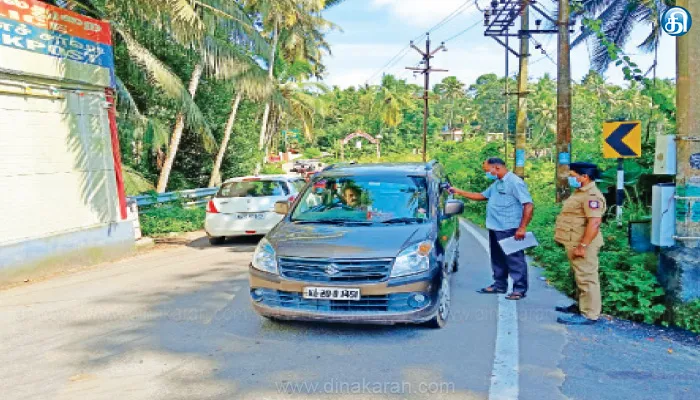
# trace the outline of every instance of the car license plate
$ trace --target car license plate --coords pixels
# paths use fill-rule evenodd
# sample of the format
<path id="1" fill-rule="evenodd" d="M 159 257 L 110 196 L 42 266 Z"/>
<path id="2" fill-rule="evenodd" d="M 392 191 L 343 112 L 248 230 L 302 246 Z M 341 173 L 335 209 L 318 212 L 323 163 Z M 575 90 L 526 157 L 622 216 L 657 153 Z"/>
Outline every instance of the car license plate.
<path id="1" fill-rule="evenodd" d="M 241 220 L 252 219 L 261 220 L 265 217 L 264 213 L 243 213 L 237 215 L 237 219 Z"/>
<path id="2" fill-rule="evenodd" d="M 360 289 L 358 288 L 323 287 L 305 287 L 303 290 L 303 297 L 306 299 L 317 299 L 340 300 L 360 300 Z"/>

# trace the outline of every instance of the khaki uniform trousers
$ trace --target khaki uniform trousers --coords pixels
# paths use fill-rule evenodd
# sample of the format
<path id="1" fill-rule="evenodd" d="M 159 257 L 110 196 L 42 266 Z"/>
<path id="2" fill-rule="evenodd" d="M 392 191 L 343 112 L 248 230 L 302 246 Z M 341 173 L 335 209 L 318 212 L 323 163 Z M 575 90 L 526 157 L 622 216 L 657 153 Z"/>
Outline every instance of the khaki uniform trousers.
<path id="1" fill-rule="evenodd" d="M 599 258 L 600 246 L 593 244 L 586 248 L 586 253 L 585 257 L 574 257 L 574 250 L 578 243 L 567 243 L 565 246 L 567 254 L 574 277 L 577 289 L 578 306 L 582 314 L 587 318 L 593 320 L 599 319 L 602 308 L 601 293 L 599 277 Z"/>

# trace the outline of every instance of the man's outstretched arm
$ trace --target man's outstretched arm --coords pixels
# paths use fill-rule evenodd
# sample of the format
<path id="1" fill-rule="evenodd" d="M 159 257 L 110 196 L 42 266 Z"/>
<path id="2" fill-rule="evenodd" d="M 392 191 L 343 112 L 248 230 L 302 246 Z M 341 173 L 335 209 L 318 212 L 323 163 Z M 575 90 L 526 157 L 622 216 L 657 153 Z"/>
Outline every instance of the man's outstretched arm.
<path id="1" fill-rule="evenodd" d="M 455 188 L 451 188 L 450 191 L 453 193 L 471 200 L 478 201 L 484 201 L 489 200 L 483 194 L 479 193 L 463 191 L 463 190 Z"/>

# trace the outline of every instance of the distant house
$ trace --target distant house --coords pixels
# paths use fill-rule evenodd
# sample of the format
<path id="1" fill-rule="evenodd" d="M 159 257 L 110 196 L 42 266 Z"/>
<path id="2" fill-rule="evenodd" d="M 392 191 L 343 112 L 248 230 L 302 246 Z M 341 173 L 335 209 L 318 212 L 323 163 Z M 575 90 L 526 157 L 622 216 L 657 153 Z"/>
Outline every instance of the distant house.
<path id="1" fill-rule="evenodd" d="M 441 134 L 443 138 L 443 140 L 447 141 L 451 141 L 460 142 L 464 140 L 464 132 L 460 129 L 454 129 L 450 131 L 445 131 L 441 132 Z"/>
<path id="2" fill-rule="evenodd" d="M 491 132 L 493 133 L 488 133 L 486 134 L 486 138 L 487 142 L 502 141 L 504 140 L 504 133 L 500 132 Z"/>

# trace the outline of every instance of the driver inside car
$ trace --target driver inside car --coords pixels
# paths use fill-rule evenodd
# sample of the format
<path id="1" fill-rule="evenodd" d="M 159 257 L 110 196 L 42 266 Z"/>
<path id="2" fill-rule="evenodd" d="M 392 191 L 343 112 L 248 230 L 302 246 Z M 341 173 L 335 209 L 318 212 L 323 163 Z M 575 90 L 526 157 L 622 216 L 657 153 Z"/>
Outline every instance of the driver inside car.
<path id="1" fill-rule="evenodd" d="M 360 189 L 352 186 L 348 186 L 343 189 L 342 195 L 342 199 L 345 204 L 349 207 L 354 208 L 359 208 L 360 204 L 361 194 Z"/>

